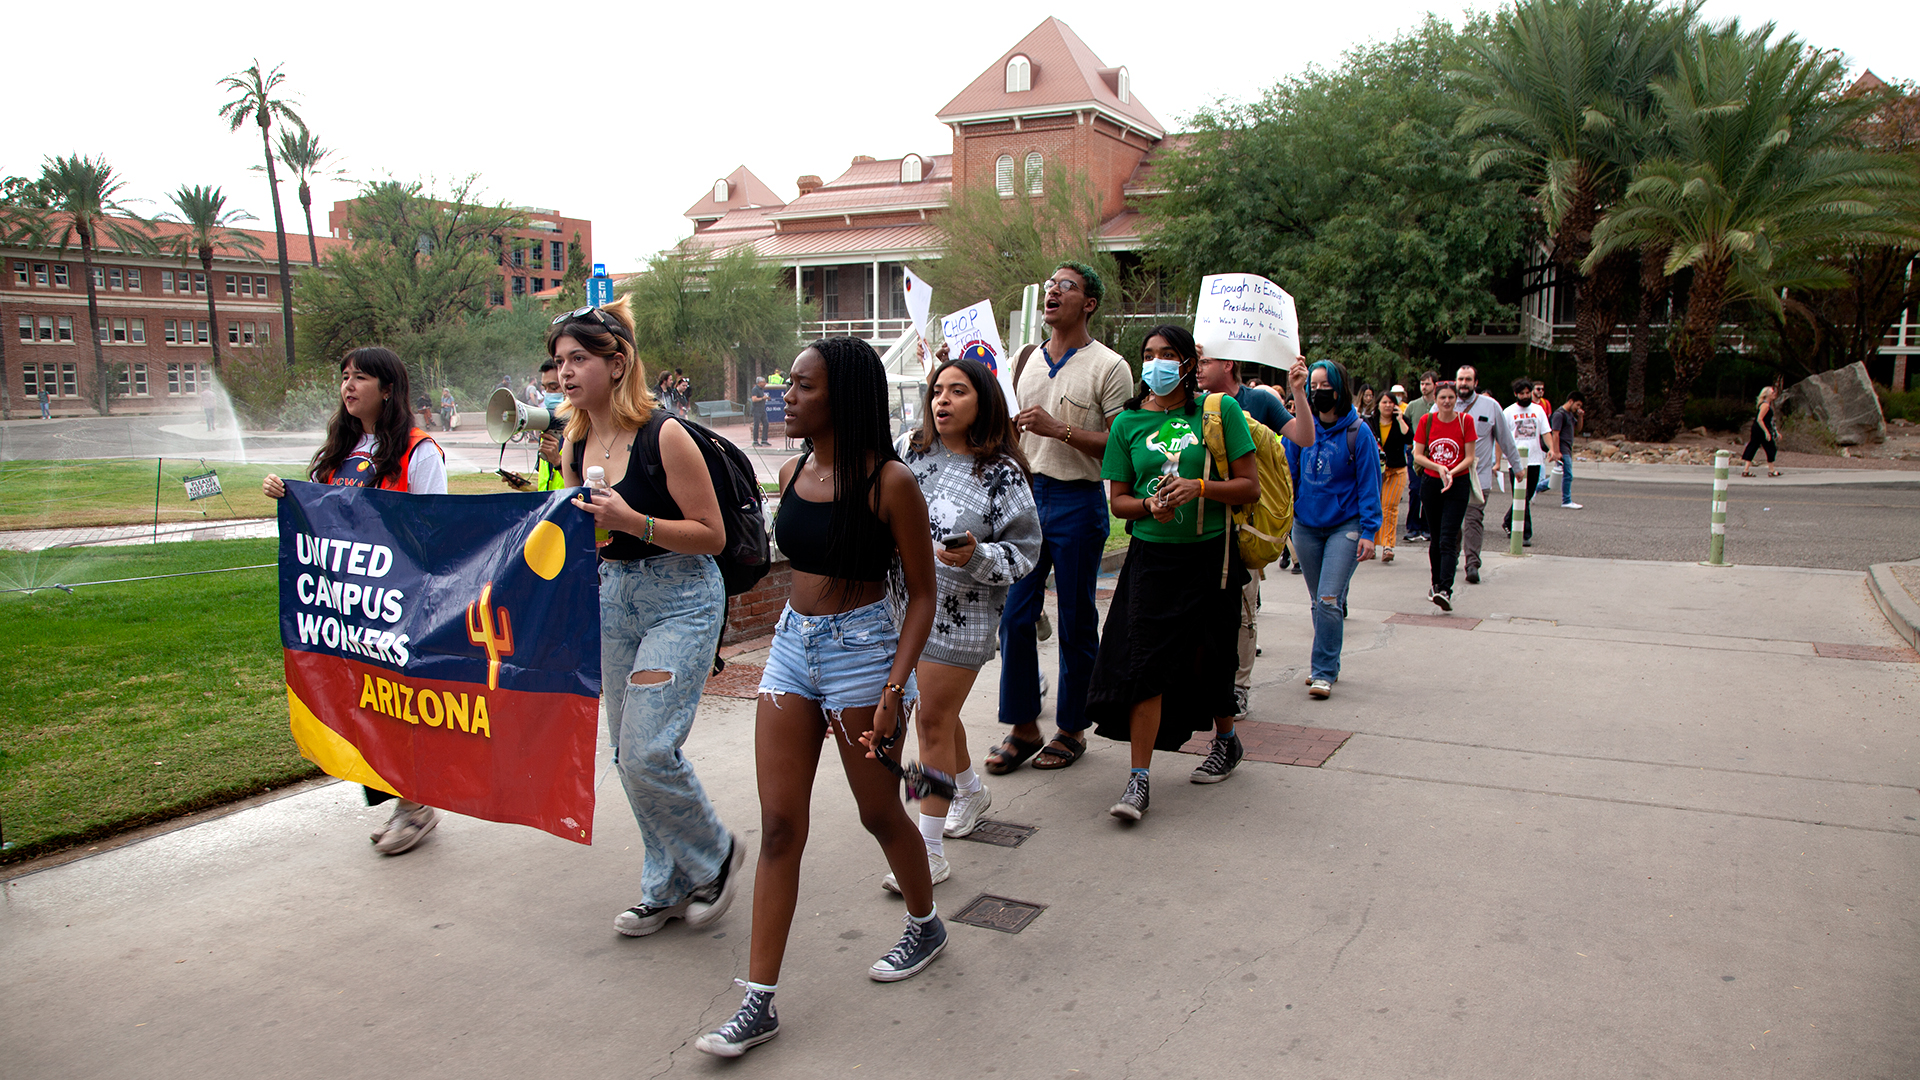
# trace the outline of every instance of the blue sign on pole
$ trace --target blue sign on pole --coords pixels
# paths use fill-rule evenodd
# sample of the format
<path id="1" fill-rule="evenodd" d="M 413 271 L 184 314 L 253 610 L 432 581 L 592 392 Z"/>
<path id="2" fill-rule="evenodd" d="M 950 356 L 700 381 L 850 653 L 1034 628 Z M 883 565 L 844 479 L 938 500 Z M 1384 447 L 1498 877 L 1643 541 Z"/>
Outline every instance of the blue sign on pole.
<path id="1" fill-rule="evenodd" d="M 607 277 L 606 264 L 593 263 L 593 276 L 598 277 Z"/>
<path id="2" fill-rule="evenodd" d="M 586 280 L 587 295 L 590 305 L 597 307 L 603 306 L 613 301 L 613 283 L 610 278 L 603 275 L 597 275 Z"/>

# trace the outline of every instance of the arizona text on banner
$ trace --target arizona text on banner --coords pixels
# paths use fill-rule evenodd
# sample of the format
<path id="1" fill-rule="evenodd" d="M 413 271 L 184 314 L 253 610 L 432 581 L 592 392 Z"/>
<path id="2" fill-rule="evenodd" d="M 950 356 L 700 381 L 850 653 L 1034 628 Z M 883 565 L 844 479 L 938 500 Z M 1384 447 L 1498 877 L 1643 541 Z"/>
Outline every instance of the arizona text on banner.
<path id="1" fill-rule="evenodd" d="M 575 491 L 477 496 L 431 496 L 289 481 L 279 508 L 280 612 L 292 732 L 303 754 L 332 775 L 465 815 L 532 826 L 581 843 L 590 843 L 594 807 L 593 770 L 600 675 L 596 561 L 591 518 L 568 503 Z"/>

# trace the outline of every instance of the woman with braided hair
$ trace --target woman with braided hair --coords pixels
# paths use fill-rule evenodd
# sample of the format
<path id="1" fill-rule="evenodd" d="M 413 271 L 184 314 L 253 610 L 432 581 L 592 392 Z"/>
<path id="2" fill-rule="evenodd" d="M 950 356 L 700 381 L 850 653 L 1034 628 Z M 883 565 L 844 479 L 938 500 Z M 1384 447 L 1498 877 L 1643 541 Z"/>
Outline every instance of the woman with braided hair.
<path id="1" fill-rule="evenodd" d="M 756 874 L 747 992 L 733 1018 L 695 1042 L 702 1052 L 733 1058 L 779 1034 L 773 999 L 797 900 L 812 788 L 824 739 L 835 745 L 864 826 L 879 843 L 906 904 L 908 928 L 896 946 L 868 969 L 874 981 L 897 982 L 919 973 L 944 949 L 948 935 L 934 907 L 930 867 L 921 833 L 904 810 L 895 776 L 877 756 L 894 761 L 917 690 L 912 674 L 932 627 L 937 592 L 926 504 L 914 476 L 891 447 L 885 370 L 870 345 L 853 337 L 816 340 L 795 358 L 786 394 L 787 432 L 807 440 L 805 452 L 783 465 L 775 537 L 792 568 L 792 592 L 778 622 L 758 692 L 755 749 L 757 783 L 762 809 L 762 842 Z M 897 624 L 887 602 L 887 582 L 897 560 L 908 598 Z"/>

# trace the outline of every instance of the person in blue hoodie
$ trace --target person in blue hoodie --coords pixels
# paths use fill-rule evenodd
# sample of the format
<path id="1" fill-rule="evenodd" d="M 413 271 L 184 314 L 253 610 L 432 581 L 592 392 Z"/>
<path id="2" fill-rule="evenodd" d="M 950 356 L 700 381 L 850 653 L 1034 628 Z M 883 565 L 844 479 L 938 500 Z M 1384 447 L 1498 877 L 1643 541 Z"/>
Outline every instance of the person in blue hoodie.
<path id="1" fill-rule="evenodd" d="M 1339 674 L 1348 586 L 1357 564 L 1371 553 L 1374 536 L 1382 524 L 1380 446 L 1353 406 L 1352 384 L 1344 367 L 1333 361 L 1318 361 L 1309 366 L 1309 401 L 1314 412 L 1315 442 L 1304 449 L 1290 439 L 1282 439 L 1293 480 L 1295 502 L 1292 541 L 1311 598 L 1314 635 L 1308 684 L 1312 698 L 1327 699 Z"/>

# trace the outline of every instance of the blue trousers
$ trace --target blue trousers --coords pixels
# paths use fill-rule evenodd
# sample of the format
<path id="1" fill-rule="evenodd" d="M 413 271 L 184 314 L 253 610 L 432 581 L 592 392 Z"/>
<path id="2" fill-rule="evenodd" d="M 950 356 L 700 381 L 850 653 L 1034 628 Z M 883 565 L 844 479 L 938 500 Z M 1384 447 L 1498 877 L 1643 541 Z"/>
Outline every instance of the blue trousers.
<path id="1" fill-rule="evenodd" d="M 1036 625 L 1042 611 L 1047 575 L 1052 570 L 1058 593 L 1060 665 L 1055 687 L 1056 721 L 1061 731 L 1076 732 L 1086 728 L 1085 705 L 1098 645 L 1099 631 L 1094 589 L 1110 526 L 1105 493 L 1098 481 L 1064 481 L 1036 474 L 1031 481 L 1043 532 L 1042 550 L 1034 569 L 1010 588 L 998 633 L 1002 658 L 999 719 L 1003 724 L 1017 725 L 1036 721 L 1041 711 Z"/>
<path id="2" fill-rule="evenodd" d="M 1310 658 L 1312 678 L 1338 680 L 1343 646 L 1345 610 L 1348 590 L 1358 559 L 1359 522 L 1356 518 L 1329 528 L 1314 528 L 1295 521 L 1292 538 L 1310 597 L 1314 635 Z"/>

